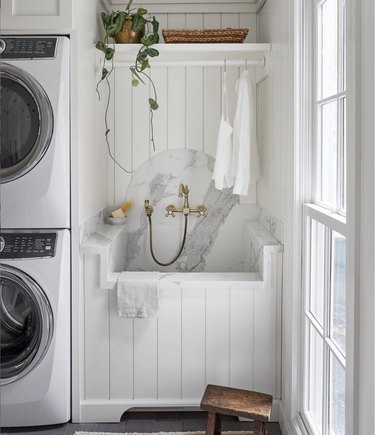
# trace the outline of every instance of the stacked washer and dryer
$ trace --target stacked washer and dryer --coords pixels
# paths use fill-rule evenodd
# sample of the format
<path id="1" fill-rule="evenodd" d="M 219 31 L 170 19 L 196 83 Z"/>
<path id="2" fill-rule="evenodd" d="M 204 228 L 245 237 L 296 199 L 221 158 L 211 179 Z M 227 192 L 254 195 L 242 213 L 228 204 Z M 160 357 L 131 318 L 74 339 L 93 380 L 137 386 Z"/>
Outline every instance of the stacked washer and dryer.
<path id="1" fill-rule="evenodd" d="M 2 427 L 31 426 L 63 423 L 70 419 L 70 224 L 70 122 L 69 39 L 65 37 L 0 37 L 0 86 L 1 90 L 0 107 L 1 114 L 0 135 L 0 197 L 1 201 L 0 224 L 0 421 Z"/>

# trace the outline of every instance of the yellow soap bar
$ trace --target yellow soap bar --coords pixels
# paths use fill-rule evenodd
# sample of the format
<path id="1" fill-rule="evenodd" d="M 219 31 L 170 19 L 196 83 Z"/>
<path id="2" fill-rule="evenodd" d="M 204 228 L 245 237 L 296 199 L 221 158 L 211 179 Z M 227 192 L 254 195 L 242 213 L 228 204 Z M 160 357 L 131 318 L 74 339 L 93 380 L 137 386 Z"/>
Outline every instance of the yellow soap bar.
<path id="1" fill-rule="evenodd" d="M 120 208 L 116 210 L 111 213 L 111 216 L 114 218 L 123 218 L 125 216 L 124 213 L 121 208 Z"/>

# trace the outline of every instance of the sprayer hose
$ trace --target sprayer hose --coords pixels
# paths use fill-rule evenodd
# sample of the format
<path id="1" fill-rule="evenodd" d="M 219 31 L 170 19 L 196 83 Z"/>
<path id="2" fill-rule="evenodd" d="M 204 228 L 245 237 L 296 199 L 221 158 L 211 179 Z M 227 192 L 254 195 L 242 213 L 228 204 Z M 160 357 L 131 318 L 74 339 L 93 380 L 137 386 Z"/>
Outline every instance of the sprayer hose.
<path id="1" fill-rule="evenodd" d="M 152 239 L 153 239 L 152 234 L 152 221 L 151 216 L 148 216 L 150 232 L 150 249 L 151 255 L 153 259 L 158 265 L 163 266 L 168 266 L 172 264 L 178 259 L 182 252 L 185 244 L 187 231 L 188 217 L 188 215 L 184 215 L 185 219 L 185 225 L 184 229 L 183 240 L 180 248 L 178 253 L 177 254 L 170 262 L 164 263 L 158 261 L 154 254 L 153 250 L 153 246 Z"/>

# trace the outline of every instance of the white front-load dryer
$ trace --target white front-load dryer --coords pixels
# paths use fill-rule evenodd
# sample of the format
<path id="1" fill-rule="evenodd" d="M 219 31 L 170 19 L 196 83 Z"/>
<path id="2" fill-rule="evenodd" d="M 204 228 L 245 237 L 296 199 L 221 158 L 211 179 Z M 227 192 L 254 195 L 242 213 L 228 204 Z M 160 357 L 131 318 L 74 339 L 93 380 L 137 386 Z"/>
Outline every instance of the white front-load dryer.
<path id="1" fill-rule="evenodd" d="M 68 230 L 53 231 L 49 230 L 29 231 L 0 231 L 0 238 L 0 419 L 1 427 L 12 427 L 57 424 L 67 422 L 70 418 L 70 234 Z"/>
<path id="2" fill-rule="evenodd" d="M 2 228 L 70 228 L 70 163 L 69 42 L 68 37 L 30 37 L 24 36 L 16 37 L 0 36 L 0 111 L 1 117 L 0 140 L 0 184 L 1 206 L 0 216 Z"/>

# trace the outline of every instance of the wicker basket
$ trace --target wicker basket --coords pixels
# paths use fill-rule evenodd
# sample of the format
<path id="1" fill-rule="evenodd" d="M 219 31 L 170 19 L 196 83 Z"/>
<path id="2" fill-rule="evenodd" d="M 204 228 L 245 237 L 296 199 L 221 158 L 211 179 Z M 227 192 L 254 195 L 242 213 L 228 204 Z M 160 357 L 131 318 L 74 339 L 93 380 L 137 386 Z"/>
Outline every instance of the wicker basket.
<path id="1" fill-rule="evenodd" d="M 245 28 L 237 29 L 227 28 L 225 29 L 163 29 L 162 32 L 165 43 L 243 43 L 246 37 L 249 29 Z"/>

